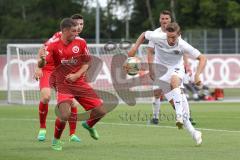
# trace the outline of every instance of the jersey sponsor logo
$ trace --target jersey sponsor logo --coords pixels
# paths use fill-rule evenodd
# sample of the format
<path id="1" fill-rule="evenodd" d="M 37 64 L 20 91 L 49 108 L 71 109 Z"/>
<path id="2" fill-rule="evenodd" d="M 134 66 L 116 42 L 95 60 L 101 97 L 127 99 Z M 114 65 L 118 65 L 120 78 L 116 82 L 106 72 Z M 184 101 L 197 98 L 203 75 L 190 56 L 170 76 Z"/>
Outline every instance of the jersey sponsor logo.
<path id="1" fill-rule="evenodd" d="M 175 73 L 179 73 L 180 69 L 181 68 L 174 68 L 174 71 Z"/>
<path id="2" fill-rule="evenodd" d="M 181 52 L 178 50 L 173 50 L 174 54 L 179 55 Z"/>
<path id="3" fill-rule="evenodd" d="M 72 49 L 73 54 L 74 53 L 78 53 L 79 51 L 79 47 L 78 46 L 74 46 Z"/>
<path id="4" fill-rule="evenodd" d="M 158 47 L 163 48 L 163 46 L 159 44 L 156 43 L 155 45 L 160 46 Z"/>
<path id="5" fill-rule="evenodd" d="M 61 59 L 61 64 L 66 65 L 73 65 L 77 64 L 78 60 L 73 58 L 72 58 L 68 60 L 63 59 L 62 61 Z"/>

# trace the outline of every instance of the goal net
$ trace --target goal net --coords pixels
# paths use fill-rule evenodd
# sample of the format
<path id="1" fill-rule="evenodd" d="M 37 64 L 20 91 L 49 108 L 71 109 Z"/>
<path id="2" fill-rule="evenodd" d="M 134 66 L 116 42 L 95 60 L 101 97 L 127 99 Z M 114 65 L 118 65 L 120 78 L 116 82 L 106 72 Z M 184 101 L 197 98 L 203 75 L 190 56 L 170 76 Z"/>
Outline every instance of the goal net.
<path id="1" fill-rule="evenodd" d="M 151 90 L 151 88 L 138 80 L 139 74 L 135 77 L 123 76 L 122 78 L 122 73 L 118 74 L 118 70 L 122 70 L 122 66 L 126 57 L 128 48 L 124 48 L 124 46 L 120 46 L 113 43 L 114 44 L 92 44 L 88 45 L 89 50 L 95 59 L 91 65 L 91 72 L 88 74 L 91 74 L 90 83 L 95 90 L 102 91 L 106 92 L 105 96 L 108 96 L 109 94 L 118 98 L 120 103 L 125 102 L 129 104 L 129 101 L 137 100 L 139 102 L 151 102 L 151 97 L 144 98 L 144 91 Z M 34 73 L 37 62 L 37 55 L 38 51 L 42 44 L 7 44 L 7 79 L 8 99 L 8 103 L 29 104 L 35 104 L 39 103 L 40 96 L 39 87 L 39 82 L 34 79 Z M 145 47 L 143 45 L 138 52 L 143 60 L 147 58 L 143 58 L 146 54 Z M 56 103 L 55 92 L 52 90 L 51 103 Z M 135 86 L 132 82 L 137 81 L 138 85 Z M 106 97 L 103 99 L 108 100 L 108 97 Z"/>

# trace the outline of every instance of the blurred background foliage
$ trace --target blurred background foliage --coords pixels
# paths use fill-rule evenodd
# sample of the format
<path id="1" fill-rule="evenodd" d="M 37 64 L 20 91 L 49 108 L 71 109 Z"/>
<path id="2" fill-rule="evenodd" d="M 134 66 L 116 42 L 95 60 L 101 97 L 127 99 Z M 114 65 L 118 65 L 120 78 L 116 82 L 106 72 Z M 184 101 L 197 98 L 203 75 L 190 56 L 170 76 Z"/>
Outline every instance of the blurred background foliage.
<path id="1" fill-rule="evenodd" d="M 129 37 L 136 38 L 141 32 L 149 29 L 151 30 L 159 27 L 159 13 L 163 10 L 167 9 L 172 11 L 176 20 L 183 29 L 191 29 L 204 28 L 208 29 L 215 28 L 240 28 L 240 0 L 107 0 L 107 5 L 100 7 L 100 34 L 101 38 L 109 39 L 118 38 L 126 38 L 126 23 L 129 23 Z M 0 39 L 28 39 L 42 39 L 50 37 L 54 33 L 59 30 L 59 23 L 62 18 L 71 16 L 72 14 L 79 13 L 84 16 L 85 24 L 84 30 L 81 36 L 85 38 L 94 39 L 95 37 L 95 25 L 96 5 L 96 0 L 0 0 Z"/>

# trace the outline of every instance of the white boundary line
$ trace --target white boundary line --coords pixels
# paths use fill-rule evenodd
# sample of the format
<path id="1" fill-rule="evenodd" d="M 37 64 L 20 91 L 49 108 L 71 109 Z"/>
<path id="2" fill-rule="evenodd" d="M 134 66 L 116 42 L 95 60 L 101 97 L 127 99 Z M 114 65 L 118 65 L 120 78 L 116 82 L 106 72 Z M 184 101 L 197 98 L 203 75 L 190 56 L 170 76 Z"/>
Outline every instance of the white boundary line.
<path id="1" fill-rule="evenodd" d="M 120 123 L 111 123 L 99 122 L 99 124 L 107 125 L 111 125 L 126 126 L 133 126 L 142 127 L 146 127 L 161 128 L 166 128 L 173 129 L 177 129 L 177 127 L 170 126 L 166 126 L 152 125 L 137 124 L 133 123 L 132 124 Z M 201 128 L 195 128 L 197 129 L 206 131 L 221 132 L 237 133 L 240 133 L 240 129 L 239 131 L 237 130 L 231 130 L 217 129 Z"/>
<path id="2" fill-rule="evenodd" d="M 169 126 L 150 125 L 144 124 L 138 124 L 134 123 L 130 124 L 126 123 L 110 123 L 104 122 L 100 122 L 97 124 L 104 125 L 121 126 L 128 126 L 145 127 L 160 128 L 177 129 L 177 127 Z M 231 130 L 219 129 L 203 128 L 195 128 L 203 131 L 223 132 L 232 133 L 240 133 L 240 130 Z M 18 118 L 14 119 L 4 118 L 0 118 L 0 121 L 9 121 L 7 120 L 14 121 L 39 121 L 39 119 L 26 119 L 28 118 L 24 119 Z M 54 122 L 56 121 L 52 119 L 51 120 L 47 120 L 47 121 Z"/>

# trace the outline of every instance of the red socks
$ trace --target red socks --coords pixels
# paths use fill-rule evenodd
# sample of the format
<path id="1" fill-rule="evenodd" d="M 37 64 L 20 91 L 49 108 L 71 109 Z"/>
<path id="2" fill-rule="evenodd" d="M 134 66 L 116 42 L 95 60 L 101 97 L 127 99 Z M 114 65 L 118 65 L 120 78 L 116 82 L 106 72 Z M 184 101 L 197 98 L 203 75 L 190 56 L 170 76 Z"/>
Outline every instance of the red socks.
<path id="1" fill-rule="evenodd" d="M 92 128 L 102 117 L 100 118 L 95 118 L 97 119 L 93 118 L 94 119 L 91 118 L 88 120 L 87 121 L 88 126 Z"/>
<path id="2" fill-rule="evenodd" d="M 75 134 L 76 127 L 77 121 L 77 114 L 78 110 L 77 112 L 77 107 L 71 107 L 71 115 L 68 121 L 70 130 L 70 135 Z"/>
<path id="3" fill-rule="evenodd" d="M 40 100 L 39 107 L 39 114 L 40 128 L 46 128 L 46 119 L 48 112 L 48 102 L 47 104 L 43 104 Z"/>
<path id="4" fill-rule="evenodd" d="M 57 117 L 55 121 L 55 125 L 54 138 L 56 139 L 60 139 L 60 138 L 65 127 L 66 123 L 65 121 L 62 121 L 58 118 Z"/>

